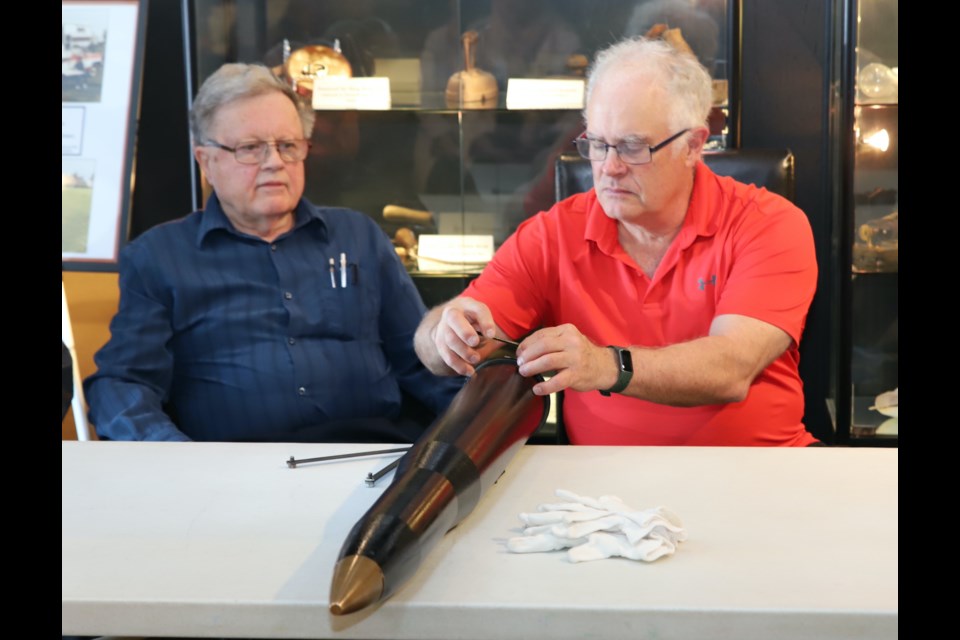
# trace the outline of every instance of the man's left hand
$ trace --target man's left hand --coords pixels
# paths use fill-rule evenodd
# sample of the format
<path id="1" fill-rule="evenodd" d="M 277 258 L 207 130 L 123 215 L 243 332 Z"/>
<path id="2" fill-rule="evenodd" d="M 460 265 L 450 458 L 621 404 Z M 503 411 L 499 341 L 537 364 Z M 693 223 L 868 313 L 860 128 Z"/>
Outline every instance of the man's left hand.
<path id="1" fill-rule="evenodd" d="M 529 376 L 554 372 L 548 380 L 533 386 L 534 394 L 547 395 L 569 388 L 580 392 L 611 388 L 616 383 L 618 375 L 614 353 L 608 347 L 595 345 L 571 323 L 539 330 L 523 340 L 517 351 L 520 375 Z"/>

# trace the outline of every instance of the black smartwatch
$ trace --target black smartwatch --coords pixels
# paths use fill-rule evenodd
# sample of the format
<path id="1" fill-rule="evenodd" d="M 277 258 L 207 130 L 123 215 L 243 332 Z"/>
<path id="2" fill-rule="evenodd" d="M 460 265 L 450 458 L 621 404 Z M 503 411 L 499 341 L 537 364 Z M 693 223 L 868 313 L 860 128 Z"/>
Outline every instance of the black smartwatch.
<path id="1" fill-rule="evenodd" d="M 617 357 L 619 369 L 618 377 L 616 383 L 608 389 L 598 391 L 603 396 L 608 397 L 613 393 L 618 393 L 624 390 L 628 386 L 633 374 L 633 365 L 631 352 L 627 348 L 611 345 L 607 347 L 615 352 Z"/>

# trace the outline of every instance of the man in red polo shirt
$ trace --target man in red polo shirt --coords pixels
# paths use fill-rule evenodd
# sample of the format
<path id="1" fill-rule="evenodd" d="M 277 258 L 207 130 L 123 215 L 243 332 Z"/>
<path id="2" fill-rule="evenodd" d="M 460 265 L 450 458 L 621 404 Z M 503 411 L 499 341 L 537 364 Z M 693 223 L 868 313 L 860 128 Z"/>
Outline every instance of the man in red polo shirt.
<path id="1" fill-rule="evenodd" d="M 581 155 L 591 160 L 595 187 L 525 221 L 501 247 L 490 264 L 462 295 L 430 311 L 417 330 L 416 347 L 421 360 L 435 373 L 471 375 L 474 366 L 498 346 L 491 337 L 524 338 L 516 351 L 521 375 L 556 373 L 533 389 L 542 395 L 564 390 L 563 422 L 572 444 L 647 445 L 808 445 L 816 441 L 803 427 L 803 388 L 798 372 L 798 347 L 818 272 L 811 229 L 805 214 L 780 196 L 712 173 L 701 160 L 711 101 L 710 77 L 696 59 L 660 41 L 633 39 L 612 46 L 597 56 L 587 85 L 586 130 L 576 143 Z"/>

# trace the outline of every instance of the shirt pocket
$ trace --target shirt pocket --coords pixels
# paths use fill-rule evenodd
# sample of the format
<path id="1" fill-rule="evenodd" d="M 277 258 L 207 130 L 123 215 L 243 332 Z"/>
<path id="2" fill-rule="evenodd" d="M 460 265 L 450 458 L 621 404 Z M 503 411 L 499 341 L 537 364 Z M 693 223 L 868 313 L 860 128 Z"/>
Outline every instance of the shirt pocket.
<path id="1" fill-rule="evenodd" d="M 308 311 L 309 321 L 313 329 L 321 335 L 342 340 L 379 340 L 380 291 L 376 273 L 361 263 L 348 262 L 344 273 L 338 265 L 332 272 L 328 272 L 317 291 L 315 303 Z"/>

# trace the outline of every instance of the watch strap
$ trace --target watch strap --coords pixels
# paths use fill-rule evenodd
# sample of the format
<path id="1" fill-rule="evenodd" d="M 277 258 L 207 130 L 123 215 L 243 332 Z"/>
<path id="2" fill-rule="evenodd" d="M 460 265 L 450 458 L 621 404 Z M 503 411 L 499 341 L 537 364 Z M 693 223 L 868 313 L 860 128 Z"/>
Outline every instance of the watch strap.
<path id="1" fill-rule="evenodd" d="M 617 380 L 613 386 L 607 389 L 599 391 L 601 395 L 608 397 L 613 393 L 618 393 L 623 391 L 629 384 L 633 376 L 632 360 L 630 352 L 626 348 L 610 345 L 607 347 L 615 352 L 617 359 L 619 371 Z"/>

